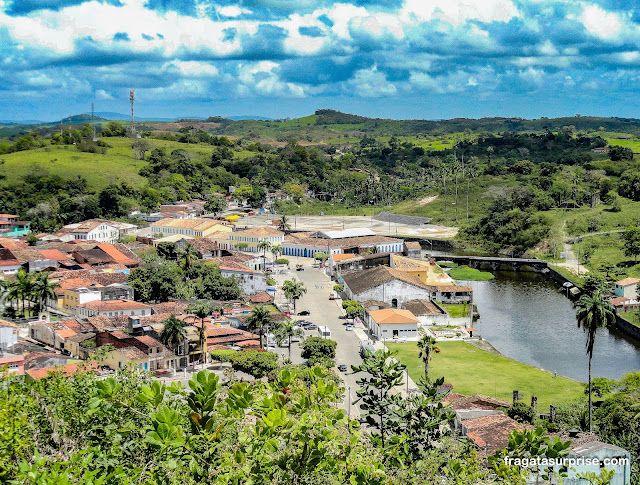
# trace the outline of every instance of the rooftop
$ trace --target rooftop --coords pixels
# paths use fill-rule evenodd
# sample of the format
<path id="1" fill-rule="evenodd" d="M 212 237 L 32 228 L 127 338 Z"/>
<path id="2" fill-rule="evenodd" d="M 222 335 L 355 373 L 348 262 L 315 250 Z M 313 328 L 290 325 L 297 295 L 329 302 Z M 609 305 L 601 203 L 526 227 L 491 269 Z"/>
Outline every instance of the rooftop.
<path id="1" fill-rule="evenodd" d="M 240 235 L 245 236 L 249 235 L 250 236 L 284 236 L 284 233 L 276 229 L 266 226 L 259 227 L 243 230 L 232 233 L 233 236 Z"/>
<path id="2" fill-rule="evenodd" d="M 126 300 L 122 299 L 123 300 L 98 301 L 94 301 L 79 305 L 79 308 L 86 308 L 91 310 L 103 312 L 106 311 L 127 310 L 142 309 L 151 309 L 149 305 L 143 303 L 130 300 Z"/>
<path id="3" fill-rule="evenodd" d="M 369 236 L 374 236 L 377 234 L 369 228 L 349 228 L 351 229 L 335 230 L 331 230 L 319 231 L 315 233 L 311 234 L 311 237 L 316 237 L 326 239 L 340 239 L 360 237 Z"/>
<path id="4" fill-rule="evenodd" d="M 355 295 L 368 289 L 373 288 L 394 280 L 399 280 L 412 285 L 426 290 L 430 290 L 429 286 L 421 281 L 417 276 L 409 273 L 384 266 L 378 266 L 378 267 L 343 275 L 344 282 Z"/>
<path id="5" fill-rule="evenodd" d="M 410 311 L 415 315 L 441 315 L 445 313 L 437 307 L 433 302 L 426 300 L 416 299 L 404 302 L 402 306 L 406 309 Z"/>
<path id="6" fill-rule="evenodd" d="M 386 308 L 388 309 L 372 310 L 368 312 L 370 316 L 377 324 L 415 324 L 419 323 L 419 321 L 410 310 L 402 309 Z"/>
<path id="7" fill-rule="evenodd" d="M 520 423 L 503 414 L 492 414 L 490 415 L 464 420 L 463 425 L 466 431 L 466 436 L 472 440 L 476 445 L 488 454 L 492 454 L 508 445 L 509 439 L 509 434 L 515 430 L 522 431 L 529 429 L 533 429 L 533 426 Z"/>
<path id="8" fill-rule="evenodd" d="M 626 278 L 616 282 L 615 284 L 619 286 L 628 286 L 636 284 L 640 282 L 640 279 L 628 277 L 629 278 Z"/>
<path id="9" fill-rule="evenodd" d="M 154 227 L 168 227 L 182 229 L 191 229 L 199 231 L 203 231 L 217 226 L 226 227 L 219 221 L 211 219 L 198 218 L 190 219 L 183 219 L 165 218 L 151 224 Z"/>

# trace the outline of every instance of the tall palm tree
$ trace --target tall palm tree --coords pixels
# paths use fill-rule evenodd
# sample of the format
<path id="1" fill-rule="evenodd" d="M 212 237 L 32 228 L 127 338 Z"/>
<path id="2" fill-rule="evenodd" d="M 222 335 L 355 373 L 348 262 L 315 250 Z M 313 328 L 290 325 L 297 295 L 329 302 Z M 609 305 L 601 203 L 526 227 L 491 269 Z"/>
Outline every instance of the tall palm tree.
<path id="1" fill-rule="evenodd" d="M 278 221 L 278 229 L 283 232 L 287 232 L 291 230 L 290 221 L 285 214 Z"/>
<path id="2" fill-rule="evenodd" d="M 15 287 L 16 296 L 21 300 L 22 304 L 23 315 L 25 313 L 26 305 L 26 301 L 31 299 L 33 295 L 33 279 L 31 275 L 27 273 L 24 269 L 20 269 L 16 275 L 13 284 Z"/>
<path id="3" fill-rule="evenodd" d="M 263 336 L 265 327 L 273 324 L 273 320 L 270 310 L 265 306 L 261 305 L 255 307 L 250 313 L 248 318 L 246 322 L 247 326 L 250 331 L 258 331 L 260 338 L 260 347 L 263 348 Z"/>
<path id="4" fill-rule="evenodd" d="M 168 319 L 164 320 L 164 325 L 162 330 L 159 335 L 159 340 L 168 347 L 172 349 L 175 354 L 177 354 L 177 348 L 186 338 L 185 323 L 172 314 Z"/>
<path id="5" fill-rule="evenodd" d="M 277 260 L 279 255 L 282 255 L 283 252 L 282 247 L 280 244 L 275 244 L 277 245 L 272 245 L 271 249 L 270 249 L 272 254 L 274 258 L 274 263 L 276 259 Z"/>
<path id="6" fill-rule="evenodd" d="M 592 359 L 597 328 L 604 328 L 614 323 L 616 318 L 612 304 L 603 298 L 600 290 L 596 290 L 592 295 L 584 294 L 579 300 L 577 304 L 578 308 L 576 316 L 579 328 L 582 328 L 587 335 L 586 350 L 588 357 L 588 411 L 589 431 L 592 432 L 592 394 L 591 383 Z"/>
<path id="7" fill-rule="evenodd" d="M 33 295 L 36 305 L 36 311 L 39 312 L 43 307 L 46 308 L 46 304 L 48 300 L 56 299 L 55 290 L 61 286 L 56 282 L 51 282 L 49 279 L 49 272 L 41 272 L 37 274 L 33 283 Z"/>
<path id="8" fill-rule="evenodd" d="M 286 340 L 288 340 L 288 350 L 289 360 L 291 357 L 291 338 L 294 336 L 304 336 L 304 331 L 301 329 L 296 327 L 293 321 L 289 319 L 285 321 L 281 322 L 276 326 L 274 330 L 274 334 L 276 341 L 279 345 Z"/>
<path id="9" fill-rule="evenodd" d="M 185 272 L 189 270 L 194 261 L 198 259 L 198 254 L 196 250 L 193 245 L 187 244 L 179 254 L 180 261 L 182 262 Z"/>
<path id="10" fill-rule="evenodd" d="M 296 301 L 302 297 L 307 291 L 302 282 L 296 281 L 294 277 L 292 280 L 288 280 L 284 282 L 283 287 L 284 294 L 286 298 L 292 301 L 294 306 L 294 314 L 296 314 Z"/>
<path id="11" fill-rule="evenodd" d="M 263 253 L 263 271 L 267 270 L 266 269 L 266 251 L 272 247 L 272 245 L 269 241 L 265 240 L 262 240 L 258 245 L 258 249 L 261 249 Z"/>
<path id="12" fill-rule="evenodd" d="M 198 302 L 189 306 L 187 312 L 192 313 L 201 319 L 201 325 L 198 330 L 198 334 L 203 364 L 207 364 L 207 355 L 206 342 L 207 336 L 206 327 L 204 321 L 205 318 L 212 313 L 212 306 L 209 302 L 203 301 Z"/>
<path id="13" fill-rule="evenodd" d="M 432 337 L 428 335 L 425 335 L 419 340 L 417 345 L 420 351 L 419 353 L 419 357 L 423 362 L 425 367 L 424 370 L 425 378 L 428 378 L 428 365 L 431 358 L 433 352 L 439 352 L 439 348 L 435 345 L 437 341 Z"/>

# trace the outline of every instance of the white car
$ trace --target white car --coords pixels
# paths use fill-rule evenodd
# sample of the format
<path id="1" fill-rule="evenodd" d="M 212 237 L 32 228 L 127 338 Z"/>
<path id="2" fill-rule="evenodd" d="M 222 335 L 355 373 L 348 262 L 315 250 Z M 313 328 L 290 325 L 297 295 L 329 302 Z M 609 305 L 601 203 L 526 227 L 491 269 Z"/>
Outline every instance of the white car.
<path id="1" fill-rule="evenodd" d="M 346 326 L 346 331 L 353 331 L 353 327 L 354 329 L 353 325 L 350 324 Z"/>

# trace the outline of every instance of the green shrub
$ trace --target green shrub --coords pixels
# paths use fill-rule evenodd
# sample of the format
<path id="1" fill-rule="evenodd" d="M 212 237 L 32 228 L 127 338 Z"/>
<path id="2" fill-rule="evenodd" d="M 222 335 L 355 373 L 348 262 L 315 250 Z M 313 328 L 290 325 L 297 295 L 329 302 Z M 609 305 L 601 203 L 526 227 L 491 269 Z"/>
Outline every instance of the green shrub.
<path id="1" fill-rule="evenodd" d="M 234 370 L 244 372 L 256 378 L 264 377 L 274 371 L 278 366 L 278 355 L 272 352 L 264 352 L 256 350 L 251 350 L 247 351 L 242 351 L 230 356 L 230 361 Z"/>
<path id="2" fill-rule="evenodd" d="M 519 422 L 531 424 L 535 417 L 536 413 L 534 409 L 529 405 L 523 402 L 518 401 L 508 408 L 506 414 L 511 418 Z"/>

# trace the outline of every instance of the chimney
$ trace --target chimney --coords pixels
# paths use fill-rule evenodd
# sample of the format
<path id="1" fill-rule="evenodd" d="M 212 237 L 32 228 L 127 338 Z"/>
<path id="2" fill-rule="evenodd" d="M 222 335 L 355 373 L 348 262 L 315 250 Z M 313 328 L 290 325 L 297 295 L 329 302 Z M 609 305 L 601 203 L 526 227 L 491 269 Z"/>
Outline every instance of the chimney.
<path id="1" fill-rule="evenodd" d="M 517 390 L 513 390 L 512 399 L 514 405 L 519 399 L 519 391 Z"/>
<path id="2" fill-rule="evenodd" d="M 549 421 L 552 423 L 554 423 L 556 418 L 556 408 L 554 405 L 550 405 L 549 410 Z"/>
<path id="3" fill-rule="evenodd" d="M 533 395 L 531 397 L 531 406 L 536 413 L 537 413 L 537 406 L 538 400 L 537 396 Z"/>

